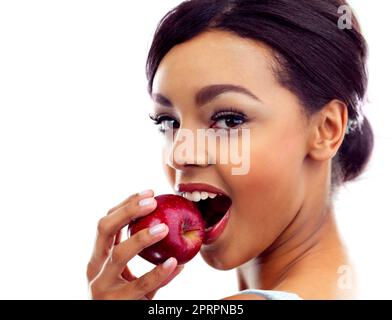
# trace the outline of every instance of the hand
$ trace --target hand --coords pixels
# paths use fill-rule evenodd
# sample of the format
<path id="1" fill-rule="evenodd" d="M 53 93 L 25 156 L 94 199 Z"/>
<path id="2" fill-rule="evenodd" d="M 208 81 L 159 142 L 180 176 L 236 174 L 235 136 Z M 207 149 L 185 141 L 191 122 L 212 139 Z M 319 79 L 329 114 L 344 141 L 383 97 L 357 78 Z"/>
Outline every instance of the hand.
<path id="1" fill-rule="evenodd" d="M 92 299 L 133 299 L 148 300 L 152 299 L 158 289 L 166 285 L 182 270 L 183 265 L 177 265 L 177 260 L 173 257 L 169 259 L 164 263 L 157 266 L 139 278 L 135 277 L 127 267 L 127 263 L 143 249 L 163 239 L 168 233 L 168 227 L 164 225 L 163 232 L 153 235 L 148 228 L 139 231 L 126 240 L 121 242 L 122 229 L 130 223 L 132 219 L 147 215 L 155 209 L 157 204 L 152 189 L 140 194 L 134 194 L 115 207 L 109 210 L 108 214 L 99 221 L 97 229 L 97 235 L 93 252 L 87 267 L 87 276 L 90 292 Z"/>

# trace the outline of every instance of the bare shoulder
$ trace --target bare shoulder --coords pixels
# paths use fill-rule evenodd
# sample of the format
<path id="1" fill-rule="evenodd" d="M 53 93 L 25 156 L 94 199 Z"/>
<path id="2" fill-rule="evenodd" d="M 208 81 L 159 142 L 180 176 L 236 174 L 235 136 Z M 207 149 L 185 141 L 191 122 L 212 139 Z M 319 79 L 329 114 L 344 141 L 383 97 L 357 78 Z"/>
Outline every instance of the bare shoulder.
<path id="1" fill-rule="evenodd" d="M 323 276 L 315 277 L 307 279 L 299 278 L 301 279 L 294 279 L 296 278 L 289 279 L 282 285 L 278 286 L 275 290 L 295 293 L 305 300 L 327 300 L 356 299 L 356 287 L 350 283 L 346 286 L 340 285 L 339 280 L 335 276 L 328 277 L 328 274 Z"/>
<path id="2" fill-rule="evenodd" d="M 255 294 L 237 294 L 235 295 L 229 296 L 222 299 L 220 300 L 266 300 L 265 298 L 259 295 Z"/>

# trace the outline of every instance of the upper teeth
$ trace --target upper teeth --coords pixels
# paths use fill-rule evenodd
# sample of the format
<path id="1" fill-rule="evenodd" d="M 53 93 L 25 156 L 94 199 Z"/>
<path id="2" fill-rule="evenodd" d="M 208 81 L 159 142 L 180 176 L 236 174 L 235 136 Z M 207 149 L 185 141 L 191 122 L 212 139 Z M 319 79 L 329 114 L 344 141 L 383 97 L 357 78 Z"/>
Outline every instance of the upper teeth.
<path id="1" fill-rule="evenodd" d="M 213 199 L 214 198 L 218 195 L 217 194 L 209 192 L 203 191 L 195 191 L 191 192 L 185 192 L 181 194 L 183 197 L 191 201 L 198 202 L 201 200 L 204 200 L 208 198 L 208 197 Z"/>

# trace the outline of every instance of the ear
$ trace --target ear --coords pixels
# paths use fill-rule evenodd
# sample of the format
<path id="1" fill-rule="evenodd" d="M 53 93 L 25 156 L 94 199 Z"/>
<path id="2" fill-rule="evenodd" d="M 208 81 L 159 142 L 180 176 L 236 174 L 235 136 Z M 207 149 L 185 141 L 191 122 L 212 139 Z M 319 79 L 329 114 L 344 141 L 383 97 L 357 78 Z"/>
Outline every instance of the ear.
<path id="1" fill-rule="evenodd" d="M 346 104 L 339 100 L 336 99 L 331 101 L 319 112 L 313 117 L 309 136 L 308 155 L 315 160 L 327 160 L 333 158 L 336 154 L 344 139 L 348 118 L 348 113 Z"/>

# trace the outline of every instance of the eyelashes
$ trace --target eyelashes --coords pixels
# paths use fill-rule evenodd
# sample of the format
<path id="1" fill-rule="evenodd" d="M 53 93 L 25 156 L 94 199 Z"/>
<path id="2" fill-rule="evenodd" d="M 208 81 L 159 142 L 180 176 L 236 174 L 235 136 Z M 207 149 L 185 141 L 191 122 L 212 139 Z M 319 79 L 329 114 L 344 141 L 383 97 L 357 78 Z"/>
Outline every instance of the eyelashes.
<path id="1" fill-rule="evenodd" d="M 176 120 L 171 117 L 172 116 L 166 115 L 157 115 L 149 114 L 149 118 L 152 120 L 155 125 L 157 125 L 161 124 L 162 121 L 167 120 Z"/>
<path id="2" fill-rule="evenodd" d="M 233 107 L 229 107 L 218 111 L 213 114 L 210 119 L 212 123 L 210 128 L 223 129 L 229 130 L 234 129 L 242 125 L 248 121 L 247 116 L 241 111 Z M 158 130 L 163 133 L 167 132 L 168 130 L 177 129 L 180 127 L 180 123 L 172 116 L 167 114 L 162 114 L 154 115 L 150 114 L 149 116 L 155 125 L 159 126 Z"/>
<path id="3" fill-rule="evenodd" d="M 177 120 L 172 117 L 173 116 L 162 114 L 164 115 L 154 115 L 150 114 L 149 116 L 155 125 L 159 126 L 158 131 L 162 133 L 164 133 L 171 129 L 176 129 L 180 126 Z"/>
<path id="4" fill-rule="evenodd" d="M 248 121 L 247 116 L 242 112 L 235 108 L 231 107 L 230 108 L 219 111 L 214 114 L 211 118 L 211 120 L 215 122 L 212 126 L 217 128 L 221 127 L 222 129 L 233 129 L 239 126 L 240 126 Z"/>

